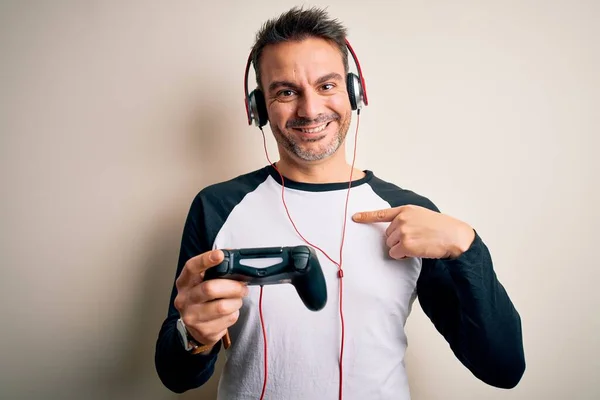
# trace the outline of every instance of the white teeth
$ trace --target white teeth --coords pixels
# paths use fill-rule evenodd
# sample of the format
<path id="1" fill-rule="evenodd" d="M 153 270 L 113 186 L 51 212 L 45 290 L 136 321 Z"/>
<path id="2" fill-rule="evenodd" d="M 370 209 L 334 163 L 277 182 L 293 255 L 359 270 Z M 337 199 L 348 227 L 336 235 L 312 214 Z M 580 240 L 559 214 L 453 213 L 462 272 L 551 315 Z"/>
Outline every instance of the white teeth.
<path id="1" fill-rule="evenodd" d="M 304 133 L 318 133 L 322 131 L 327 127 L 327 123 L 324 124 L 319 126 L 315 128 L 307 129 L 298 129 L 300 130 Z"/>

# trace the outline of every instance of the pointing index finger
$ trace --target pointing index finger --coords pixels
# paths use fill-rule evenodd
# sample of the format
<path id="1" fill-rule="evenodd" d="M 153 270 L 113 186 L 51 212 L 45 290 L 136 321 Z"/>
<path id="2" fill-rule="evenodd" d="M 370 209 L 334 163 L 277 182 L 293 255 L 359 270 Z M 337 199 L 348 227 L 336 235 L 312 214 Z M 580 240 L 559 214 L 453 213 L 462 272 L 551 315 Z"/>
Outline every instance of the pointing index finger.
<path id="1" fill-rule="evenodd" d="M 352 217 L 353 221 L 361 223 L 384 222 L 391 222 L 399 213 L 402 208 L 398 207 L 396 208 L 392 208 L 370 211 L 355 213 Z"/>

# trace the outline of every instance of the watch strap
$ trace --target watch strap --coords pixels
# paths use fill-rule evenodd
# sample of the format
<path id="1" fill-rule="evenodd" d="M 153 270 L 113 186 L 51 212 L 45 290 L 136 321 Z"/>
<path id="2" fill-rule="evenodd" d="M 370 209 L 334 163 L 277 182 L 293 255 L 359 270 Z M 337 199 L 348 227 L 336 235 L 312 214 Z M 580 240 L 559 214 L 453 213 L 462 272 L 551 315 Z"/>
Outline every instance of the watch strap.
<path id="1" fill-rule="evenodd" d="M 194 355 L 202 353 L 214 347 L 210 345 L 205 345 L 198 342 L 189 332 L 182 319 L 180 318 L 177 322 L 178 328 L 178 332 L 183 346 L 185 350 Z"/>

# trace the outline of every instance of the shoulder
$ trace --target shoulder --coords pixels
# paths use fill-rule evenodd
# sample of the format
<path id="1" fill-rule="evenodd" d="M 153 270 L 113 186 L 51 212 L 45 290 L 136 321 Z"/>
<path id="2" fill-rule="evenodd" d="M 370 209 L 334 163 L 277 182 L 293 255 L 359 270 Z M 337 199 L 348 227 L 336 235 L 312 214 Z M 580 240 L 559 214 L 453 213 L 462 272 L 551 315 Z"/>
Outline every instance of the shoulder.
<path id="1" fill-rule="evenodd" d="M 374 175 L 369 182 L 369 184 L 374 192 L 385 201 L 389 203 L 391 207 L 397 207 L 405 205 L 417 205 L 438 212 L 440 211 L 435 204 L 427 197 L 423 195 L 406 188 L 401 187 L 393 183 L 384 180 Z"/>
<path id="2" fill-rule="evenodd" d="M 198 193 L 197 197 L 220 197 L 224 195 L 231 195 L 237 193 L 247 193 L 252 191 L 267 179 L 269 175 L 268 169 L 265 167 L 238 176 L 228 180 L 212 184 L 205 187 Z"/>
<path id="3" fill-rule="evenodd" d="M 241 201 L 249 193 L 253 191 L 268 178 L 269 172 L 267 166 L 259 169 L 240 175 L 228 180 L 211 184 L 201 189 L 194 198 L 192 204 L 192 208 L 220 207 L 219 206 L 230 209 Z"/>
<path id="4" fill-rule="evenodd" d="M 226 181 L 210 184 L 199 191 L 194 197 L 188 210 L 187 220 L 186 224 L 198 231 L 201 231 L 203 235 L 214 238 L 219 230 L 234 208 L 240 204 L 246 195 L 256 189 L 260 184 L 266 180 L 269 175 L 267 168 L 263 168 L 233 178 Z"/>

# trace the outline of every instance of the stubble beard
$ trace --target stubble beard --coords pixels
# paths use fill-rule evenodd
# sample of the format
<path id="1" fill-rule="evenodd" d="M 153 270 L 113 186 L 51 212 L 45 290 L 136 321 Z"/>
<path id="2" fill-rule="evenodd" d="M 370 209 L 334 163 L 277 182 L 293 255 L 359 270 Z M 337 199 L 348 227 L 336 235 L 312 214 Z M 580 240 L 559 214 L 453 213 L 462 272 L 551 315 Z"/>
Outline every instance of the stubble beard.
<path id="1" fill-rule="evenodd" d="M 307 161 L 318 161 L 329 157 L 335 153 L 340 147 L 346 138 L 349 128 L 351 119 L 349 113 L 342 118 L 338 114 L 326 117 L 320 117 L 314 120 L 291 121 L 286 124 L 286 128 L 291 131 L 292 127 L 297 127 L 306 126 L 324 121 L 338 122 L 339 128 L 335 135 L 332 136 L 329 142 L 315 148 L 305 148 L 303 144 L 319 142 L 328 134 L 319 135 L 308 139 L 299 139 L 295 138 L 293 133 L 286 133 L 275 125 L 271 125 L 271 129 L 278 144 L 286 150 L 302 160 Z"/>

